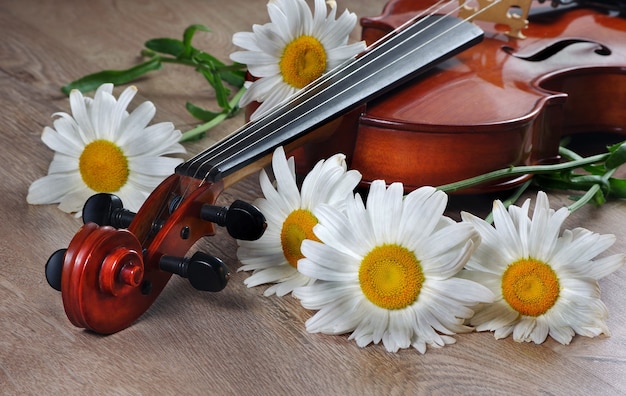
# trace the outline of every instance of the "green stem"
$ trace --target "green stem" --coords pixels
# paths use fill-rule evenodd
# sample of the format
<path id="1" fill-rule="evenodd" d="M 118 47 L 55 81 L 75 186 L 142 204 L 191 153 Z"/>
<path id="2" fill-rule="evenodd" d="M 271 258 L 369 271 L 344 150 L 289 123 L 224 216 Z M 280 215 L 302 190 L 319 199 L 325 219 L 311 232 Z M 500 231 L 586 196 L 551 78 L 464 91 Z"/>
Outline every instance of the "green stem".
<path id="1" fill-rule="evenodd" d="M 572 205 L 568 206 L 568 211 L 573 212 L 579 209 L 583 206 L 587 204 L 596 194 L 600 189 L 600 186 L 597 184 L 595 184 L 579 199 L 575 201 Z"/>
<path id="2" fill-rule="evenodd" d="M 507 177 L 518 176 L 529 174 L 535 174 L 548 173 L 574 169 L 587 165 L 603 161 L 609 157 L 610 153 L 605 153 L 577 160 L 551 165 L 542 165 L 520 166 L 497 170 L 481 175 L 460 181 L 436 187 L 440 190 L 447 192 L 452 192 L 482 184 L 491 181 Z"/>
<path id="3" fill-rule="evenodd" d="M 601 190 L 601 183 L 592 185 L 589 189 L 581 198 L 577 200 L 571 205 L 568 208 L 571 213 L 579 209 L 593 199 L 596 194 Z M 606 183 L 610 179 L 617 169 L 612 169 L 606 172 L 602 177 L 602 181 Z"/>
<path id="4" fill-rule="evenodd" d="M 516 189 L 513 195 L 512 195 L 507 199 L 502 202 L 505 208 L 507 208 L 511 205 L 515 203 L 526 190 L 530 185 L 532 181 L 528 180 Z M 485 218 L 485 221 L 491 224 L 493 221 L 493 211 Z"/>
<path id="5" fill-rule="evenodd" d="M 242 66 L 237 64 L 220 66 L 216 67 L 201 62 L 197 62 L 193 60 L 165 57 L 158 55 L 154 55 L 154 57 L 158 57 L 162 63 L 168 63 L 189 66 L 199 69 L 203 69 L 211 72 L 215 71 L 218 72 L 235 71 L 242 70 Z"/>
<path id="6" fill-rule="evenodd" d="M 559 154 L 562 156 L 567 158 L 571 160 L 579 160 L 584 158 L 580 156 L 580 155 L 571 150 L 567 149 L 566 147 L 560 146 L 559 149 Z"/>
<path id="7" fill-rule="evenodd" d="M 179 141 L 182 142 L 194 139 L 194 138 L 212 128 L 217 125 L 225 119 L 233 115 L 233 111 L 225 110 L 215 117 L 209 121 L 203 124 L 199 125 L 192 129 L 184 133 Z M 230 109 L 236 109 L 241 97 L 246 90 L 243 86 L 233 97 L 229 102 Z"/>

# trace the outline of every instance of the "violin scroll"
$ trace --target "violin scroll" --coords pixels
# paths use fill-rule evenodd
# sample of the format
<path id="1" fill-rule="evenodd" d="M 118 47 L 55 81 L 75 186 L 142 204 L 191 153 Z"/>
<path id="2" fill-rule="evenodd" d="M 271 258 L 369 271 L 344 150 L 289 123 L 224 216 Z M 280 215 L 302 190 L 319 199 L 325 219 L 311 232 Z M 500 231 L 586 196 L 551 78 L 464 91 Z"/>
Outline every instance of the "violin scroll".
<path id="1" fill-rule="evenodd" d="M 225 288 L 230 276 L 229 268 L 222 260 L 204 252 L 196 252 L 189 258 L 184 256 L 200 238 L 215 234 L 214 223 L 225 227 L 232 236 L 239 239 L 257 239 L 265 231 L 265 219 L 259 210 L 250 204 L 238 200 L 229 207 L 213 205 L 222 189 L 221 183 L 208 183 L 174 174 L 166 179 L 149 197 L 137 213 L 126 210 L 117 196 L 109 194 L 98 194 L 91 197 L 83 209 L 83 225 L 66 248 L 58 250 L 49 258 L 45 268 L 46 278 L 50 286 L 61 292 L 66 315 L 73 325 L 102 334 L 111 334 L 130 326 L 151 306 L 173 274 L 186 278 L 196 290 L 217 292 Z"/>

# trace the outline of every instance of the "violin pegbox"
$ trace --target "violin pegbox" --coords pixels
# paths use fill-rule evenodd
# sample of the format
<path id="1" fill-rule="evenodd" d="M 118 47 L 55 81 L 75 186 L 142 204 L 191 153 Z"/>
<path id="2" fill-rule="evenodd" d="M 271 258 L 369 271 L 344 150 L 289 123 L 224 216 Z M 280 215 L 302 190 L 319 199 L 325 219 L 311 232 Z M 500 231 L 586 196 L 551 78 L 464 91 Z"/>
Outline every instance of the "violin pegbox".
<path id="1" fill-rule="evenodd" d="M 470 6 L 468 0 L 459 0 L 460 9 L 457 17 L 471 21 L 478 20 L 500 24 L 509 26 L 510 30 L 505 33 L 508 36 L 520 39 L 524 39 L 525 37 L 521 30 L 528 28 L 528 16 L 532 2 L 532 0 L 477 0 L 477 7 Z"/>
<path id="2" fill-rule="evenodd" d="M 230 276 L 229 269 L 222 260 L 204 252 L 195 252 L 190 258 L 185 255 L 199 238 L 214 235 L 214 224 L 225 227 L 231 236 L 238 239 L 258 239 L 265 230 L 265 218 L 255 206 L 238 200 L 229 207 L 213 205 L 222 187 L 218 185 L 196 183 L 190 188 L 188 183 L 180 183 L 179 176 L 173 175 L 157 187 L 136 214 L 124 209 L 120 198 L 110 194 L 96 194 L 87 201 L 83 210 L 83 225 L 66 248 L 52 254 L 45 266 L 46 280 L 55 289 L 61 291 L 66 315 L 73 325 L 102 334 L 110 334 L 128 327 L 146 311 L 158 296 L 173 274 L 186 278 L 196 290 L 217 292 L 225 288 Z"/>

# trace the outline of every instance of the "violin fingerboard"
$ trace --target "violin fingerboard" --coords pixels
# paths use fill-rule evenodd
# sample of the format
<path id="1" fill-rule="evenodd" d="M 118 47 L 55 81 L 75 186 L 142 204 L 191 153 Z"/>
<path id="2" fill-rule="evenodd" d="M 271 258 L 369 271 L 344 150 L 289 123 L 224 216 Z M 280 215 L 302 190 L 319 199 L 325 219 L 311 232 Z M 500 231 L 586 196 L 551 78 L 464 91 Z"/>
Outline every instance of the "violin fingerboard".
<path id="1" fill-rule="evenodd" d="M 277 106 L 259 120 L 248 124 L 228 138 L 179 166 L 175 172 L 188 176 L 214 182 L 270 154 L 276 147 L 290 143 L 324 123 L 351 110 L 361 104 L 381 95 L 430 69 L 437 64 L 482 41 L 483 33 L 475 24 L 450 16 L 432 15 L 418 20 L 371 46 L 361 54 L 329 72 L 303 89 L 284 104 Z"/>

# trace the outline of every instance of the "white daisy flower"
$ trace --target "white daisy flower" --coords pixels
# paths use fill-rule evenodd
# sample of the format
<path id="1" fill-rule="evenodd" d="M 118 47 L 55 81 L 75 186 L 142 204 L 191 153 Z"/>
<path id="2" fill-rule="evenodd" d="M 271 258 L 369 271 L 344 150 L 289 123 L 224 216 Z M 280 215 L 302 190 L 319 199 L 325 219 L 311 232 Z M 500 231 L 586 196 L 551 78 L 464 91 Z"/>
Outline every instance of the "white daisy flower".
<path id="1" fill-rule="evenodd" d="M 300 193 L 296 183 L 294 158 L 290 157 L 287 161 L 283 147 L 278 147 L 273 154 L 272 166 L 276 181 L 276 190 L 272 185 L 266 172 L 260 171 L 260 184 L 265 198 L 256 199 L 255 204 L 266 215 L 267 227 L 262 237 L 255 241 L 238 241 L 239 245 L 237 255 L 242 264 L 239 270 L 254 270 L 253 274 L 244 281 L 248 287 L 269 283 L 277 283 L 264 291 L 266 296 L 274 294 L 281 296 L 291 292 L 295 287 L 312 283 L 315 280 L 298 272 L 298 259 L 303 258 L 300 248 L 303 239 L 316 239 L 313 228 L 318 222 L 312 212 L 316 207 L 323 203 L 340 208 L 360 181 L 361 177 L 360 173 L 354 170 L 346 171 L 345 155 L 337 154 L 326 160 L 319 161 L 303 181 Z"/>
<path id="2" fill-rule="evenodd" d="M 364 42 L 348 44 L 349 35 L 356 25 L 357 19 L 356 14 L 346 11 L 336 20 L 336 2 L 329 1 L 330 10 L 327 16 L 324 0 L 315 0 L 315 10 L 313 16 L 305 0 L 270 0 L 267 7 L 271 23 L 253 26 L 253 32 L 239 32 L 234 34 L 232 43 L 247 50 L 232 53 L 230 57 L 233 61 L 246 64 L 249 72 L 258 79 L 253 83 L 248 82 L 246 91 L 239 102 L 242 107 L 254 101 L 263 102 L 251 117 L 252 121 L 257 119 L 271 108 L 280 103 L 323 74 L 364 50 L 365 46 Z"/>
<path id="3" fill-rule="evenodd" d="M 530 199 L 520 207 L 510 206 L 508 212 L 500 201 L 494 202 L 494 227 L 469 213 L 462 213 L 463 220 L 474 225 L 481 235 L 482 243 L 468 263 L 464 276 L 482 283 L 491 289 L 496 296 L 495 303 L 481 307 L 471 321 L 478 331 L 493 331 L 496 339 L 505 338 L 512 334 L 515 341 L 541 343 L 549 336 L 562 344 L 569 344 L 575 334 L 591 337 L 610 333 L 604 321 L 608 315 L 606 307 L 600 299 L 599 279 L 611 273 L 624 264 L 626 255 L 618 254 L 599 259 L 592 260 L 615 242 L 614 235 L 602 235 L 580 228 L 565 231 L 559 236 L 562 224 L 569 214 L 568 208 L 562 208 L 557 211 L 551 210 L 546 194 L 539 191 L 532 219 L 528 215 Z"/>
<path id="4" fill-rule="evenodd" d="M 97 89 L 93 99 L 83 96 L 79 90 L 73 90 L 69 97 L 72 115 L 63 112 L 55 113 L 54 128 L 45 127 L 42 136 L 42 141 L 55 152 L 47 175 L 33 182 L 29 189 L 27 202 L 31 204 L 44 204 L 59 203 L 59 208 L 66 212 L 81 212 L 84 203 L 91 195 L 102 192 L 113 193 L 119 196 L 127 209 L 137 211 L 150 193 L 166 176 L 171 175 L 182 159 L 166 157 L 161 155 L 186 152 L 178 142 L 182 134 L 169 121 L 148 126 L 155 114 L 155 105 L 146 101 L 129 114 L 126 109 L 138 90 L 134 87 L 129 87 L 123 91 L 117 100 L 112 94 L 113 84 L 104 84 Z"/>
<path id="5" fill-rule="evenodd" d="M 425 353 L 427 345 L 439 347 L 456 342 L 452 334 L 471 331 L 463 322 L 475 313 L 469 307 L 481 302 L 491 302 L 494 294 L 478 283 L 456 277 L 480 241 L 479 235 L 470 224 L 455 222 L 443 215 L 447 202 L 447 194 L 430 187 L 421 187 L 404 197 L 402 184 L 393 182 L 387 190 L 383 181 L 372 182 L 365 207 L 359 195 L 347 200 L 345 213 L 324 204 L 313 211 L 319 222 L 313 230 L 321 242 L 306 240 L 302 243 L 303 259 L 299 261 L 298 268 L 303 274 L 319 279 L 315 284 L 295 289 L 294 294 L 306 309 L 320 310 L 306 322 L 307 331 L 315 333 L 340 334 L 351 332 L 350 339 L 355 339 L 359 346 L 382 342 L 388 351 L 393 352 L 412 346 L 421 353 Z"/>

